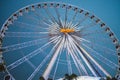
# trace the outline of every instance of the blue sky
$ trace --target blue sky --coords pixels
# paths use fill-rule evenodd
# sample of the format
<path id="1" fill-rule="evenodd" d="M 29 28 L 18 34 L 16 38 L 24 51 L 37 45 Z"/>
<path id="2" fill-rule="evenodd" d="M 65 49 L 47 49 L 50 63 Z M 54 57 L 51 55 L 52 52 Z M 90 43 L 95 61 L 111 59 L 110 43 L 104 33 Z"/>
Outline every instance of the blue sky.
<path id="1" fill-rule="evenodd" d="M 120 0 L 7 0 L 9 1 L 5 0 L 7 1 L 3 0 L 0 0 L 0 28 L 2 25 L 9 16 L 16 11 L 21 8 L 30 4 L 32 4 L 40 2 L 61 2 L 74 5 L 79 6 L 77 7 L 82 8 L 94 14 L 98 17 L 109 26 L 116 35 L 119 40 L 120 40 L 120 15 L 119 16 L 120 12 Z"/>
<path id="2" fill-rule="evenodd" d="M 116 35 L 118 38 L 119 40 L 120 38 L 120 14 L 119 16 L 120 12 L 120 0 L 0 0 L 0 26 L 2 26 L 2 25 L 5 21 L 12 13 L 21 8 L 27 5 L 39 2 L 53 2 L 51 1 L 60 2 L 68 3 L 74 5 L 75 5 L 86 10 L 87 10 L 92 13 L 99 17 L 99 18 L 109 26 Z"/>

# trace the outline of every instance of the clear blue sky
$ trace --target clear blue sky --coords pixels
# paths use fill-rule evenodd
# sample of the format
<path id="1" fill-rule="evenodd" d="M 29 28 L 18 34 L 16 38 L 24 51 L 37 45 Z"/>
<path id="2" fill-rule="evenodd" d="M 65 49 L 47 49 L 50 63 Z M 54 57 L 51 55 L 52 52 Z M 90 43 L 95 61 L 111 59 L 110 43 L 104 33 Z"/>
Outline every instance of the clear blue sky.
<path id="1" fill-rule="evenodd" d="M 2 25 L 9 16 L 16 11 L 21 8 L 30 4 L 32 4 L 40 2 L 61 2 L 70 4 L 75 5 L 79 7 L 89 11 L 90 12 L 94 14 L 98 17 L 109 26 L 116 35 L 119 40 L 120 40 L 120 0 L 0 0 L 0 27 L 2 27 Z"/>
<path id="2" fill-rule="evenodd" d="M 77 6 L 86 10 L 88 10 L 88 11 L 93 13 L 101 19 L 109 26 L 110 26 L 110 27 L 117 36 L 119 39 L 120 41 L 120 0 L 0 0 L 0 28 L 4 22 L 12 13 L 21 8 L 27 5 L 39 2 L 45 2 L 47 1 L 52 2 L 50 1 L 62 2 L 72 4 Z"/>

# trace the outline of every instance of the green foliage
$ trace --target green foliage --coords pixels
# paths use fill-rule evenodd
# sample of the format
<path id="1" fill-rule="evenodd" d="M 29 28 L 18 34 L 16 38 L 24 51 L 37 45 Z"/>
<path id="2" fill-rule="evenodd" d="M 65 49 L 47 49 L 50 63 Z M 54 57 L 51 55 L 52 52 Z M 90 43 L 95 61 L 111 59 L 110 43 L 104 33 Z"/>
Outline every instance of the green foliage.
<path id="1" fill-rule="evenodd" d="M 5 68 L 3 64 L 0 64 L 0 72 L 5 71 Z"/>
<path id="2" fill-rule="evenodd" d="M 11 76 L 10 78 L 10 75 L 6 75 L 5 78 L 5 80 L 10 80 Z"/>
<path id="3" fill-rule="evenodd" d="M 48 78 L 48 80 L 52 80 L 54 79 Z"/>
<path id="4" fill-rule="evenodd" d="M 106 78 L 106 80 L 118 80 L 114 77 L 110 78 L 108 75 Z"/>
<path id="5" fill-rule="evenodd" d="M 114 76 L 111 80 L 117 80 Z"/>
<path id="6" fill-rule="evenodd" d="M 106 80 L 110 80 L 112 79 L 108 76 L 107 75 Z"/>
<path id="7" fill-rule="evenodd" d="M 40 79 L 38 80 L 45 80 L 43 76 L 42 76 L 38 78 Z"/>
<path id="8" fill-rule="evenodd" d="M 43 76 L 41 76 L 40 75 L 39 80 L 45 80 Z M 46 80 L 54 80 L 50 78 L 49 78 Z"/>
<path id="9" fill-rule="evenodd" d="M 76 79 L 77 80 L 77 75 L 73 73 L 74 74 L 68 75 L 70 74 L 65 74 L 65 76 L 63 80 L 71 80 Z"/>
<path id="10" fill-rule="evenodd" d="M 74 74 L 69 75 L 71 76 L 71 79 L 76 79 L 77 80 L 76 77 L 77 79 L 77 75 L 73 73 Z"/>

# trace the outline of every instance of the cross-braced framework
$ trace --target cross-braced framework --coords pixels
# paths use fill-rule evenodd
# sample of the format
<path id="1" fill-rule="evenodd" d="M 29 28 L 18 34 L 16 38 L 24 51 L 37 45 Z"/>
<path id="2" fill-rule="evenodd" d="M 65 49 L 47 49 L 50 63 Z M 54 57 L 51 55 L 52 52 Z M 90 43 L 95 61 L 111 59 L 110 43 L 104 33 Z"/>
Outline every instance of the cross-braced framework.
<path id="1" fill-rule="evenodd" d="M 45 78 L 45 80 L 49 79 L 47 78 L 58 79 L 64 77 L 65 73 L 70 75 L 74 73 L 80 76 L 88 76 L 103 77 L 107 76 L 111 77 L 116 75 L 120 73 L 120 46 L 118 41 L 111 29 L 97 17 L 93 14 L 89 13 L 89 12 L 75 6 L 67 4 L 61 3 L 47 2 L 43 2 L 45 3 L 40 3 L 29 5 L 19 10 L 9 17 L 3 25 L 1 29 L 0 40 L 0 64 L 1 70 L 6 71 L 8 75 L 7 74 L 8 79 L 10 74 L 12 79 L 20 80 L 19 75 L 20 73 L 22 80 L 36 80 L 41 76 Z"/>

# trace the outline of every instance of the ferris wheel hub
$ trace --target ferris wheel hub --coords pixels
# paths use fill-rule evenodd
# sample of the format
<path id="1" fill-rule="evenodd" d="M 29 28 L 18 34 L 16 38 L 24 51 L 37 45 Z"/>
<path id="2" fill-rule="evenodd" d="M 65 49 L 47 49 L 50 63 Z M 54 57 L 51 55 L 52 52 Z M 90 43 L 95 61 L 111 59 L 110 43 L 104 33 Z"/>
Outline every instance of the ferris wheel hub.
<path id="1" fill-rule="evenodd" d="M 64 34 L 69 33 L 76 31 L 74 29 L 64 28 L 60 29 L 61 34 L 62 33 L 66 33 Z"/>

